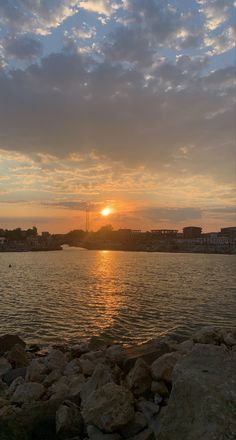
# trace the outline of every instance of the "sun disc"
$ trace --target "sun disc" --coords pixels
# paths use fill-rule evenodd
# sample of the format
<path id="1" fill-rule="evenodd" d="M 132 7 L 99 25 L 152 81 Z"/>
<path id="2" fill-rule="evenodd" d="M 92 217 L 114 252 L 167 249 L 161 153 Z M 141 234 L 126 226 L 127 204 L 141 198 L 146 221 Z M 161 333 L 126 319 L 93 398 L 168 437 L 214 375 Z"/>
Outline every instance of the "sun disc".
<path id="1" fill-rule="evenodd" d="M 107 207 L 108 208 L 104 208 L 101 212 L 101 213 L 103 216 L 107 216 L 111 213 L 111 209 Z"/>

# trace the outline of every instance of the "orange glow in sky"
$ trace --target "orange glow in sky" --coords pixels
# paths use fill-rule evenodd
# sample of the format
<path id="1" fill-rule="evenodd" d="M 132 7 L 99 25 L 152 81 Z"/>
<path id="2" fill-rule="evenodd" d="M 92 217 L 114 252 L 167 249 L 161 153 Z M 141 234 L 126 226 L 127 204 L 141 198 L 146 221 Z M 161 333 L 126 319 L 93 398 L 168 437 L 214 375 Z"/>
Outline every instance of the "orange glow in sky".
<path id="1" fill-rule="evenodd" d="M 102 209 L 101 214 L 103 216 L 107 216 L 111 214 L 111 209 L 109 207 L 105 207 L 107 208 Z"/>

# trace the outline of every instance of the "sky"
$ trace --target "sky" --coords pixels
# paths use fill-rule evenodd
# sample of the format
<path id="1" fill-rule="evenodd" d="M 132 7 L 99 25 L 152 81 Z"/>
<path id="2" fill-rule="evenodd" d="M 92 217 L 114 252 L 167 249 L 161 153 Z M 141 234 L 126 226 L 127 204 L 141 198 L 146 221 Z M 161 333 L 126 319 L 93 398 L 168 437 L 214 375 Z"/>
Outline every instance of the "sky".
<path id="1" fill-rule="evenodd" d="M 156 229 L 161 228 L 175 228 L 179 230 L 188 225 L 202 226 L 205 232 L 236 224 L 235 207 L 235 1 L 227 0 L 52 0 L 0 0 L 0 228 L 29 227 L 36 225 L 40 231 L 59 232 L 85 228 L 85 208 L 90 209 L 90 226 L 93 231 L 110 222 L 114 228 Z M 100 214 L 100 210 L 109 206 L 113 213 L 104 219 Z"/>

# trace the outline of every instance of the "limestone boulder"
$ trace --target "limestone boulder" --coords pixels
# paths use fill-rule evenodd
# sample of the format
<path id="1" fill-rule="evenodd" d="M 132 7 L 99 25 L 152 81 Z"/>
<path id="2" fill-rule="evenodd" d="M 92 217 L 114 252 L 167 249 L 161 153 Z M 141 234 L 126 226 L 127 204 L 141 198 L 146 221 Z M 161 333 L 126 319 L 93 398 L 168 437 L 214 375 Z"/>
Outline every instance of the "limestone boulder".
<path id="1" fill-rule="evenodd" d="M 21 408 L 13 406 L 4 407 L 2 413 L 0 409 L 0 439 L 3 440 L 43 440 L 56 440 L 56 435 L 55 416 L 58 408 L 62 401 L 52 400 L 54 401 L 39 401 L 34 403 L 26 404 Z"/>
<path id="2" fill-rule="evenodd" d="M 26 376 L 26 382 L 41 382 L 44 380 L 47 371 L 45 366 L 43 362 L 38 359 L 33 359 L 27 369 Z"/>
<path id="3" fill-rule="evenodd" d="M 130 391 L 125 388 L 114 383 L 108 383 L 92 393 L 86 401 L 82 411 L 82 414 L 86 424 L 92 424 L 108 433 L 113 432 L 125 425 L 134 418 L 134 403 L 133 396 Z"/>
<path id="4" fill-rule="evenodd" d="M 0 377 L 1 377 L 5 374 L 11 369 L 11 365 L 7 359 L 3 357 L 0 357 Z"/>
<path id="5" fill-rule="evenodd" d="M 212 326 L 207 326 L 202 328 L 193 335 L 193 339 L 192 337 L 194 343 L 209 344 L 219 345 L 221 342 L 221 337 L 219 328 Z"/>
<path id="6" fill-rule="evenodd" d="M 181 439 L 202 440 L 232 440 L 236 438 L 236 420 L 235 416 L 236 400 L 236 352 L 229 350 L 223 346 L 219 346 L 208 344 L 196 344 L 190 352 L 181 358 L 174 369 L 173 376 L 173 386 L 168 405 L 165 410 L 165 414 L 162 421 L 160 434 L 157 440 L 177 440 Z"/>
<path id="7" fill-rule="evenodd" d="M 142 412 L 135 412 L 134 418 L 127 424 L 122 428 L 120 430 L 120 434 L 121 432 L 123 438 L 128 439 L 136 435 L 146 428 L 147 426 L 147 421 L 145 417 Z"/>
<path id="8" fill-rule="evenodd" d="M 50 396 L 50 399 L 66 399 L 68 395 L 69 391 L 68 378 L 64 376 L 61 376 L 59 380 L 55 382 L 48 388 L 47 395 Z"/>
<path id="9" fill-rule="evenodd" d="M 56 369 L 59 370 L 64 370 L 65 366 L 66 368 L 67 360 L 65 354 L 60 350 L 56 349 L 52 349 L 45 358 L 44 361 L 45 366 L 49 371 L 52 370 Z"/>
<path id="10" fill-rule="evenodd" d="M 19 377 L 21 377 L 24 379 L 26 375 L 27 369 L 26 367 L 21 367 L 23 368 L 18 368 L 9 370 L 9 371 L 2 376 L 3 381 L 9 386 L 11 385 L 13 381 Z"/>
<path id="11" fill-rule="evenodd" d="M 66 400 L 61 404 L 56 413 L 56 430 L 57 436 L 61 439 L 71 438 L 76 435 L 80 434 L 83 428 L 83 421 L 80 412 L 79 407 L 74 403 L 68 400 Z"/>
<path id="12" fill-rule="evenodd" d="M 87 427 L 87 431 L 89 438 L 89 440 L 120 440 L 121 438 L 119 434 L 118 433 L 110 434 L 104 433 L 93 425 L 88 425 Z"/>
<path id="13" fill-rule="evenodd" d="M 168 388 L 164 381 L 153 381 L 151 385 L 151 390 L 154 395 L 157 394 L 158 394 L 163 398 L 169 397 L 169 395 L 170 393 Z"/>
<path id="14" fill-rule="evenodd" d="M 81 373 L 81 369 L 80 364 L 78 359 L 73 359 L 67 364 L 63 372 L 64 375 L 67 376 L 73 375 L 75 374 L 79 374 Z"/>
<path id="15" fill-rule="evenodd" d="M 82 405 L 83 405 L 90 395 L 104 385 L 111 382 L 114 382 L 114 378 L 111 369 L 106 365 L 102 364 L 98 364 L 95 369 L 93 374 L 89 379 L 84 385 L 81 390 L 80 396 L 81 396 Z"/>
<path id="16" fill-rule="evenodd" d="M 113 345 L 109 347 L 106 350 L 105 354 L 108 360 L 113 363 L 116 364 L 121 365 L 123 362 L 125 358 L 125 353 L 123 349 L 120 345 Z"/>
<path id="17" fill-rule="evenodd" d="M 44 394 L 45 390 L 44 386 L 42 384 L 31 382 L 27 382 L 29 383 L 25 383 L 18 386 L 17 387 L 11 398 L 11 402 L 14 403 L 20 404 L 29 403 L 39 400 L 42 396 Z"/>
<path id="18" fill-rule="evenodd" d="M 157 381 L 159 380 L 163 380 L 168 383 L 172 383 L 172 374 L 174 367 L 177 362 L 181 357 L 181 354 L 177 352 L 173 352 L 171 353 L 167 353 L 160 357 L 155 361 L 153 363 L 151 366 L 151 370 L 153 379 Z"/>
<path id="19" fill-rule="evenodd" d="M 21 344 L 15 344 L 8 353 L 7 358 L 8 360 L 11 364 L 13 368 L 19 368 L 26 367 L 29 363 L 29 359 L 26 352 Z"/>
<path id="20" fill-rule="evenodd" d="M 92 360 L 86 359 L 80 359 L 79 362 L 82 373 L 86 376 L 91 376 L 93 373 L 96 367 L 96 363 L 91 361 Z"/>
<path id="21" fill-rule="evenodd" d="M 134 395 L 138 396 L 143 394 L 149 390 L 150 390 L 152 381 L 152 378 L 149 366 L 146 363 L 142 358 L 139 358 L 135 363 L 134 367 L 131 369 L 126 379 L 127 384 L 128 388 L 132 391 Z"/>
<path id="22" fill-rule="evenodd" d="M 80 401 L 80 394 L 83 387 L 85 383 L 85 379 L 83 375 L 81 374 L 77 375 L 74 375 L 69 377 L 68 380 L 68 396 L 74 400 L 79 403 Z"/>
<path id="23" fill-rule="evenodd" d="M 13 348 L 16 344 L 22 345 L 23 349 L 26 345 L 24 341 L 18 336 L 16 335 L 7 334 L 5 335 L 0 336 L 0 355 L 2 355 Z"/>

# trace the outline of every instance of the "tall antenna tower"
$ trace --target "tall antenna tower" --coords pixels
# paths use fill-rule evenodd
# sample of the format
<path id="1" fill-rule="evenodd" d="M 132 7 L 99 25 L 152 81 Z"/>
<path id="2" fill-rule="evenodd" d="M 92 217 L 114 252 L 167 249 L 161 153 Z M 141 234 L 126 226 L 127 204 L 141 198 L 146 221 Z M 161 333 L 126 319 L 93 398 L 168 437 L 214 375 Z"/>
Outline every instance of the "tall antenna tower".
<path id="1" fill-rule="evenodd" d="M 90 214 L 89 207 L 87 206 L 85 211 L 86 217 L 86 232 L 89 232 L 90 226 Z"/>

